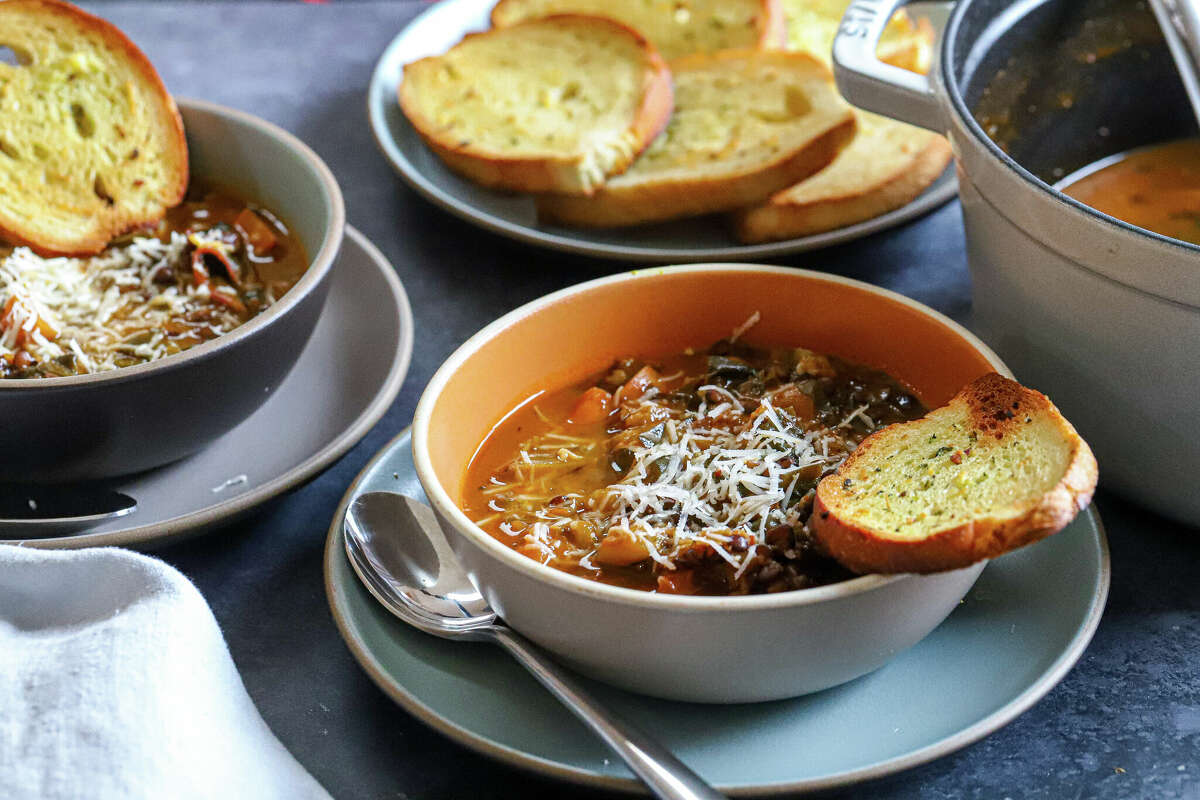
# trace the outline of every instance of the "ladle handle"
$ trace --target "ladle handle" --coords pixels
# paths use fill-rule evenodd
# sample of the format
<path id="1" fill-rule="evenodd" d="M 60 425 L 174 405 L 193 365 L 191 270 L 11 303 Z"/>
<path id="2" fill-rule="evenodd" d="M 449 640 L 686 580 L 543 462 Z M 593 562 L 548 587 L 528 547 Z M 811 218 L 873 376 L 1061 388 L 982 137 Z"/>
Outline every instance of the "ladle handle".
<path id="1" fill-rule="evenodd" d="M 1150 6 L 1160 26 L 1197 120 L 1200 124 L 1200 11 L 1195 0 L 1150 0 Z"/>
<path id="2" fill-rule="evenodd" d="M 616 752 L 657 797 L 667 800 L 722 800 L 725 796 L 715 790 L 662 746 L 639 731 L 614 717 L 598 703 L 559 666 L 520 635 L 505 626 L 493 629 L 498 643 L 508 650 L 534 677 Z"/>
<path id="3" fill-rule="evenodd" d="M 896 10 L 908 0 L 854 0 L 845 11 L 833 44 L 833 68 L 838 90 L 852 104 L 867 110 L 941 133 L 946 130 L 942 104 L 928 77 L 881 61 L 875 55 L 883 32 Z"/>

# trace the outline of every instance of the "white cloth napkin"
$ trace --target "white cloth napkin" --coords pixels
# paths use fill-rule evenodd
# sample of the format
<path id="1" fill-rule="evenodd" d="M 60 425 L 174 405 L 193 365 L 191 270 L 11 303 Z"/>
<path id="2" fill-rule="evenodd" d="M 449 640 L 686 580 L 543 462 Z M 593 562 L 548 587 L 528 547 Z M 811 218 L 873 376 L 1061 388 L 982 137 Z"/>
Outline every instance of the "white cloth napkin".
<path id="1" fill-rule="evenodd" d="M 322 798 L 330 797 L 270 732 L 245 690 L 212 613 L 195 587 L 181 574 L 161 561 L 117 548 L 56 552 L 0 545 L 0 798 L 15 800 L 191 799 Z"/>

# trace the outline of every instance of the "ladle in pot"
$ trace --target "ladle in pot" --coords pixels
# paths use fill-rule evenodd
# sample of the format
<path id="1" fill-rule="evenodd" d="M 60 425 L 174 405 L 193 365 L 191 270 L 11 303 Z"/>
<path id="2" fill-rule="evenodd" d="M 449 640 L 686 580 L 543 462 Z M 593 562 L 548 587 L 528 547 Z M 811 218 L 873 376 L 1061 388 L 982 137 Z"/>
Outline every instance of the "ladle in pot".
<path id="1" fill-rule="evenodd" d="M 1200 123 L 1200 7 L 1195 0 L 1149 0 L 1149 4 L 1157 19 L 1188 96 L 1198 123 Z"/>

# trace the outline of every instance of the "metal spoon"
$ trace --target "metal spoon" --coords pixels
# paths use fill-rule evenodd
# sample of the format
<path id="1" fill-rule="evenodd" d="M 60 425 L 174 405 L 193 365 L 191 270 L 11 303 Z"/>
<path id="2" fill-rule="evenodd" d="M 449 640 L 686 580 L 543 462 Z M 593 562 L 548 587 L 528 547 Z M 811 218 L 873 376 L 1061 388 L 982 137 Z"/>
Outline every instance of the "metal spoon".
<path id="1" fill-rule="evenodd" d="M 662 746 L 606 711 L 575 682 L 566 671 L 518 634 L 502 623 L 460 568 L 443 537 L 431 509 L 417 500 L 387 491 L 362 494 L 351 503 L 344 524 L 345 546 L 351 565 L 369 591 L 394 615 L 424 632 L 444 638 L 493 641 L 508 650 L 531 674 L 619 755 L 655 795 L 666 800 L 716 800 L 724 798 Z"/>
<path id="2" fill-rule="evenodd" d="M 1200 7 L 1195 0 L 1150 0 L 1150 5 L 1156 17 L 1183 83 L 1198 122 L 1200 122 Z"/>
<path id="3" fill-rule="evenodd" d="M 0 538 L 32 538 L 63 535 L 90 528 L 112 519 L 133 513 L 137 508 L 137 501 L 128 495 L 105 487 L 82 484 L 57 486 L 45 485 L 0 484 Z"/>

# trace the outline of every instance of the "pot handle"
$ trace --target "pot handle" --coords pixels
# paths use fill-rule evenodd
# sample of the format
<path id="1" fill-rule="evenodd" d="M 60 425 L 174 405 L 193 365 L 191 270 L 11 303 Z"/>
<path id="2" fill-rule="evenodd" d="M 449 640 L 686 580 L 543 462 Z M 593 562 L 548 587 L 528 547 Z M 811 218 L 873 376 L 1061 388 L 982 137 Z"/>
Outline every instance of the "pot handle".
<path id="1" fill-rule="evenodd" d="M 849 102 L 864 109 L 941 133 L 945 132 L 943 109 L 928 77 L 880 61 L 876 56 L 876 49 L 885 28 L 897 9 L 909 0 L 854 0 L 846 10 L 833 44 L 833 69 L 838 89 Z"/>

